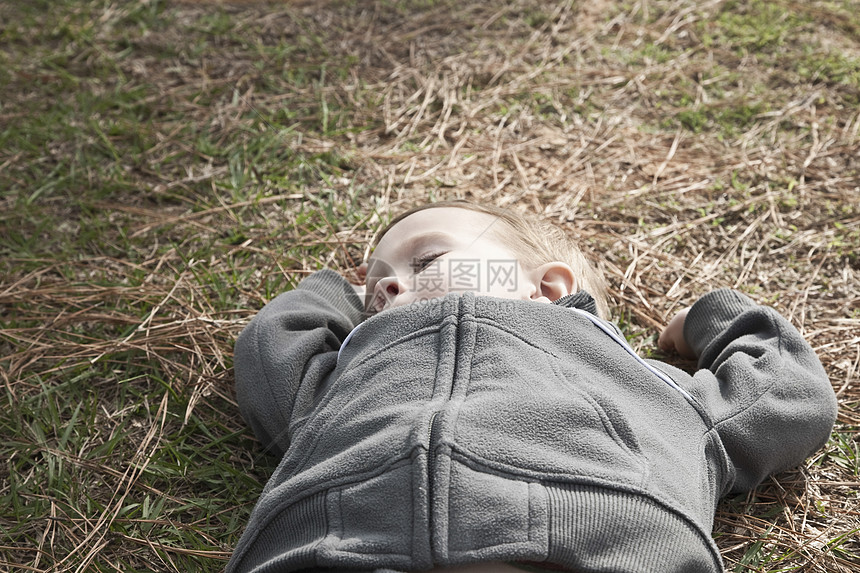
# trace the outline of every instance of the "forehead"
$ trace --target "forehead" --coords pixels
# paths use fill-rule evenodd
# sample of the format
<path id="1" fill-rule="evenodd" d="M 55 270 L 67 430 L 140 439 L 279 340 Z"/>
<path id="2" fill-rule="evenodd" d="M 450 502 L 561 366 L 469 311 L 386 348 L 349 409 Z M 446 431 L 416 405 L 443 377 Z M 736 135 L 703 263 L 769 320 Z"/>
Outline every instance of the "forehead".
<path id="1" fill-rule="evenodd" d="M 502 224 L 498 218 L 487 213 L 454 207 L 440 207 L 426 209 L 413 213 L 397 223 L 383 236 L 376 248 L 376 252 L 387 251 L 397 245 L 401 245 L 413 238 L 430 233 L 443 233 L 452 236 L 457 239 L 472 241 L 478 239 L 490 230 L 497 231 Z"/>

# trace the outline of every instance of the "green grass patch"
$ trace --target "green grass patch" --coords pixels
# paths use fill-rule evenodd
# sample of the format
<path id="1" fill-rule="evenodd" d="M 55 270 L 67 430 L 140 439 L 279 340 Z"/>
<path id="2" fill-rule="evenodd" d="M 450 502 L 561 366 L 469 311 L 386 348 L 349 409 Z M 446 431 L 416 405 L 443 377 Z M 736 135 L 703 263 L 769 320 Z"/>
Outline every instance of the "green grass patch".
<path id="1" fill-rule="evenodd" d="M 750 2 L 730 1 L 722 4 L 718 16 L 712 21 L 702 21 L 698 26 L 698 30 L 702 35 L 702 41 L 705 48 L 730 47 L 739 55 L 753 52 L 758 55 L 773 54 L 798 35 L 799 30 L 812 21 L 802 11 L 794 9 L 792 4 L 767 0 L 754 0 Z"/>
<path id="2" fill-rule="evenodd" d="M 750 104 L 743 104 L 736 106 L 702 106 L 698 108 L 679 111 L 675 120 L 667 120 L 664 125 L 670 127 L 676 122 L 686 129 L 694 133 L 716 130 L 726 139 L 732 139 L 755 122 L 757 117 L 768 110 L 767 104 L 760 102 Z"/>

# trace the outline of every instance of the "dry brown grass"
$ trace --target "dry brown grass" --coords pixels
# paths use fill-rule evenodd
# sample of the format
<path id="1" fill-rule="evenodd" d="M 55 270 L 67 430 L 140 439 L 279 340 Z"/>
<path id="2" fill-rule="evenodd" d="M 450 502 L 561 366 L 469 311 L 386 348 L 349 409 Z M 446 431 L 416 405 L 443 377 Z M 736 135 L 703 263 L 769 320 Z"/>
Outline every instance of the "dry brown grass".
<path id="1" fill-rule="evenodd" d="M 661 0 L 578 2 L 181 2 L 162 8 L 153 21 L 127 7 L 72 3 L 63 9 L 95 25 L 71 20 L 72 44 L 63 63 L 45 64 L 64 41 L 61 34 L 30 44 L 10 33 L 1 120 L 33 140 L 35 115 L 53 112 L 52 99 L 69 104 L 66 131 L 43 145 L 10 143 L 0 155 L 2 246 L 0 363 L 10 416 L 1 436 L 10 461 L 0 471 L 0 568 L 35 571 L 218 569 L 228 555 L 272 462 L 254 450 L 232 398 L 231 352 L 233 337 L 267 299 L 322 264 L 347 271 L 366 254 L 365 245 L 389 215 L 429 199 L 468 198 L 538 214 L 567 228 L 608 275 L 618 319 L 639 351 L 654 354 L 655 333 L 675 311 L 713 287 L 733 286 L 785 313 L 818 351 L 840 400 L 839 423 L 829 445 L 802 468 L 773 477 L 752 494 L 725 500 L 716 518 L 715 535 L 730 570 L 844 572 L 860 569 L 860 383 L 860 159 L 860 25 L 851 2 L 749 2 Z M 119 106 L 95 112 L 80 102 L 82 92 L 95 99 L 115 97 L 143 110 L 117 133 L 103 126 Z M 144 501 L 164 503 L 159 512 L 140 510 Z M 75 89 L 62 89 L 65 74 L 76 77 Z M 100 144 L 101 159 L 80 159 Z M 33 188 L 56 179 L 57 185 L 37 194 Z"/>

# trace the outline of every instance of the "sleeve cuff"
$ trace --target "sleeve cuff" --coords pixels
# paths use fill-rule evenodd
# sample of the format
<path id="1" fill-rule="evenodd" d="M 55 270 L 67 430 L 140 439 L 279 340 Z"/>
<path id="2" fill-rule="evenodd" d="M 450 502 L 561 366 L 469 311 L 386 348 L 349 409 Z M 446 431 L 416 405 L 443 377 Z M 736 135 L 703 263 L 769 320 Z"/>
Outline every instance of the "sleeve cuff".
<path id="1" fill-rule="evenodd" d="M 684 338 L 697 356 L 701 356 L 708 344 L 730 325 L 732 321 L 745 311 L 758 306 L 754 301 L 740 292 L 730 289 L 719 289 L 706 294 L 693 305 L 686 318 L 684 329 Z"/>
<path id="2" fill-rule="evenodd" d="M 299 283 L 296 289 L 311 291 L 321 296 L 331 303 L 337 310 L 341 312 L 356 326 L 364 320 L 364 309 L 363 302 L 355 291 L 354 287 L 339 274 L 329 269 L 324 269 L 308 276 Z"/>

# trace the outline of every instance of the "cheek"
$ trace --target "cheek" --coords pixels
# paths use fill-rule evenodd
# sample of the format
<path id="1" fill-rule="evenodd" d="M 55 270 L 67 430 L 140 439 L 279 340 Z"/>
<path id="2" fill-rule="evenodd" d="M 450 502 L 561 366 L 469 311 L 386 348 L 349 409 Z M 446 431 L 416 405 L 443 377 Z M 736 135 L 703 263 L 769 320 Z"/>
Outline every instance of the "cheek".
<path id="1" fill-rule="evenodd" d="M 529 299 L 534 290 L 530 286 L 527 275 L 519 264 L 515 261 L 497 260 L 488 265 L 486 277 L 487 281 L 485 292 L 499 298 L 516 299 Z"/>
<path id="2" fill-rule="evenodd" d="M 419 300 L 441 296 L 445 294 L 451 289 L 449 283 L 449 277 L 438 269 L 431 271 L 426 271 L 411 278 L 410 282 L 408 285 L 409 290 L 406 294 L 410 295 L 415 300 Z"/>
<path id="3" fill-rule="evenodd" d="M 372 279 L 374 280 L 368 280 L 365 284 L 365 290 L 366 296 L 371 296 L 373 293 L 375 289 L 376 285 L 378 281 L 377 279 Z"/>
<path id="4" fill-rule="evenodd" d="M 531 293 L 526 290 L 521 288 L 514 291 L 507 289 L 498 289 L 487 292 L 488 295 L 498 298 L 514 300 L 529 300 L 531 297 Z"/>

